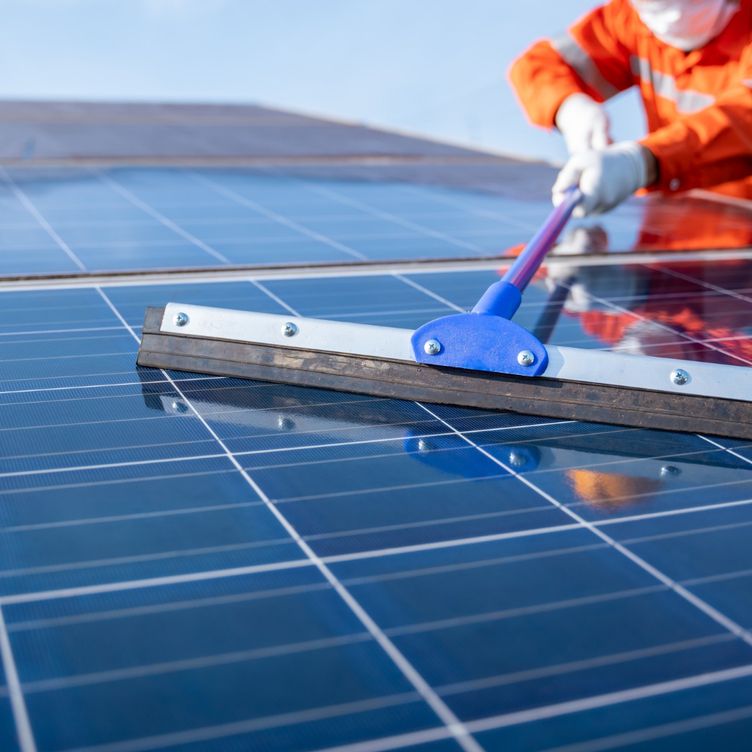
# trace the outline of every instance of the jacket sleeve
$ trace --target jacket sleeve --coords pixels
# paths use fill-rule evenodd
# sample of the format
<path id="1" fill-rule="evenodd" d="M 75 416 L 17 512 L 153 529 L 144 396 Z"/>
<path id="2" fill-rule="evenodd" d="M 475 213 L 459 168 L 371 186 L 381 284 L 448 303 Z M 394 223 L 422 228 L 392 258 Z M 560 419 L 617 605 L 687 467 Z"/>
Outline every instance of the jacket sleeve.
<path id="1" fill-rule="evenodd" d="M 613 0 L 593 10 L 576 23 L 562 37 L 538 41 L 512 64 L 509 75 L 513 87 L 530 121 L 538 126 L 553 127 L 559 106 L 571 93 L 584 93 L 601 103 L 633 84 L 628 46 L 623 38 L 625 31 L 634 27 L 634 21 L 626 17 L 633 13 L 626 0 Z"/>
<path id="2" fill-rule="evenodd" d="M 653 132 L 640 141 L 655 155 L 659 166 L 659 180 L 651 188 L 675 191 L 710 187 L 752 176 L 752 45 L 749 45 L 742 57 L 739 76 L 735 83 L 717 95 L 713 104 L 695 113 L 681 116 L 674 122 Z"/>

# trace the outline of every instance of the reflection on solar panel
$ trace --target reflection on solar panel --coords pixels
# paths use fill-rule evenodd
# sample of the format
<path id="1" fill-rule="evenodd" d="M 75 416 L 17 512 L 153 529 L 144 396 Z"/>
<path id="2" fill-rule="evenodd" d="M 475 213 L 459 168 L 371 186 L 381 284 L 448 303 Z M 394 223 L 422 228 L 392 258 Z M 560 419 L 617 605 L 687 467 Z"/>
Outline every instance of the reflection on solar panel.
<path id="1" fill-rule="evenodd" d="M 396 166 L 388 168 L 320 168 L 273 170 L 124 169 L 105 171 L 19 169 L 6 171 L 6 184 L 0 187 L 0 277 L 164 269 L 253 267 L 492 257 L 508 255 L 529 238 L 550 208 L 545 196 L 517 198 L 428 183 L 425 175 Z M 700 198 L 687 198 L 671 203 L 640 199 L 601 219 L 573 225 L 559 251 L 572 254 L 704 248 L 737 248 L 752 243 L 752 224 L 745 210 Z M 495 178 L 497 190 L 509 192 L 509 175 L 500 169 Z"/>
<path id="2" fill-rule="evenodd" d="M 8 169 L 0 204 L 0 467 L 0 750 L 143 750 L 427 750 L 746 749 L 752 722 L 751 548 L 752 448 L 739 442 L 421 404 L 135 367 L 143 309 L 171 301 L 407 327 L 471 304 L 497 273 L 495 258 L 526 239 L 547 210 L 548 168 L 511 163 L 439 163 L 317 164 L 260 168 Z M 553 344 L 752 365 L 752 268 L 748 210 L 695 197 L 669 202 L 635 201 L 614 214 L 573 228 L 556 259 L 530 289 L 517 319 Z M 680 262 L 658 255 L 629 262 L 607 255 L 630 250 L 683 250 Z M 739 253 L 687 255 L 688 248 L 739 248 Z M 403 261 L 466 259 L 415 270 Z M 150 275 L 148 271 L 222 269 L 197 275 Z M 260 267 L 231 279 L 224 273 L 237 266 Z M 145 272 L 127 281 L 106 272 Z M 317 263 L 349 268 L 311 270 Z"/>

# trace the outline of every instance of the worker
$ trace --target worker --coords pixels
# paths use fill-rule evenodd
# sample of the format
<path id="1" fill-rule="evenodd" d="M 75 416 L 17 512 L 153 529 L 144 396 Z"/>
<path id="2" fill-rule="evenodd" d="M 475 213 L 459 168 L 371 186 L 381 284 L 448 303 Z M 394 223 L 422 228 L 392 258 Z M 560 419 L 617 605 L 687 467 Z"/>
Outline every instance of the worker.
<path id="1" fill-rule="evenodd" d="M 585 197 L 576 211 L 577 217 L 610 210 L 641 188 L 670 192 L 700 188 L 743 199 L 752 199 L 752 0 L 610 0 L 574 24 L 562 37 L 537 42 L 512 64 L 510 79 L 531 122 L 540 126 L 559 129 L 571 155 L 552 188 L 554 204 L 560 203 L 564 190 L 578 184 Z M 633 86 L 638 86 L 647 117 L 648 135 L 640 140 L 612 143 L 604 101 Z"/>

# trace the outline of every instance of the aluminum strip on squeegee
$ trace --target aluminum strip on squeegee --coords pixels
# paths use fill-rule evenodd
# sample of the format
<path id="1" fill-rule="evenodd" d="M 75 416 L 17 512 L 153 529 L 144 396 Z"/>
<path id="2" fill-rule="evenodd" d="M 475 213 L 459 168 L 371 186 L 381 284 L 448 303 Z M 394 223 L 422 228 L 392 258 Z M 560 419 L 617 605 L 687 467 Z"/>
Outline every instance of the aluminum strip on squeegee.
<path id="1" fill-rule="evenodd" d="M 265 314 L 184 304 L 167 303 L 160 330 L 166 333 L 179 334 L 253 343 L 293 347 L 310 350 L 345 353 L 367 357 L 414 361 L 410 339 L 412 331 L 407 329 L 367 325 L 274 314 Z M 180 314 L 187 316 L 187 323 L 178 324 Z"/>
<path id="2" fill-rule="evenodd" d="M 176 303 L 168 303 L 159 330 L 164 333 L 277 346 L 287 346 L 309 350 L 356 355 L 371 358 L 414 362 L 411 344 L 412 330 L 273 314 L 267 314 Z M 562 380 L 671 393 L 748 401 L 752 400 L 752 367 L 725 365 L 675 359 L 622 354 L 604 351 L 546 345 L 550 362 L 543 376 Z"/>

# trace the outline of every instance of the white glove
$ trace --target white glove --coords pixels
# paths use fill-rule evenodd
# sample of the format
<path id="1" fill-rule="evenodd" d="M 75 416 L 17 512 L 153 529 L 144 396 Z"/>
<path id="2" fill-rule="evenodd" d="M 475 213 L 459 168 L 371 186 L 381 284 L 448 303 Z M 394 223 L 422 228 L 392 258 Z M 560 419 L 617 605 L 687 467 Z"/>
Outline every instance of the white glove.
<path id="1" fill-rule="evenodd" d="M 578 185 L 584 196 L 583 201 L 574 209 L 574 216 L 578 217 L 605 212 L 615 207 L 647 183 L 648 171 L 643 147 L 636 142 L 628 141 L 609 146 L 602 150 L 580 153 L 571 157 L 559 174 L 552 190 L 553 205 L 558 206 L 564 198 L 564 190 Z"/>
<path id="2" fill-rule="evenodd" d="M 612 143 L 609 119 L 604 109 L 590 97 L 582 93 L 575 93 L 566 98 L 559 107 L 555 117 L 555 124 L 563 136 L 570 155 L 595 149 L 602 149 Z"/>

